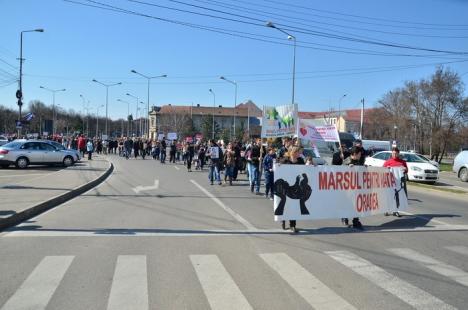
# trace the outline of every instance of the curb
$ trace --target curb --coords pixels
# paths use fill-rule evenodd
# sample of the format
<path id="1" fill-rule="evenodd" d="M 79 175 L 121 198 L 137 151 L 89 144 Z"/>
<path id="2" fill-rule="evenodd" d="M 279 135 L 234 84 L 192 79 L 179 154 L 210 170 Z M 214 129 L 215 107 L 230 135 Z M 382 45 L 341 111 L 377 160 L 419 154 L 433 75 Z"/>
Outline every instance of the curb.
<path id="1" fill-rule="evenodd" d="M 48 200 L 27 209 L 13 215 L 7 218 L 0 220 L 0 231 L 5 229 L 19 224 L 24 221 L 28 220 L 36 216 L 76 197 L 98 185 L 104 181 L 114 170 L 114 165 L 110 162 L 109 168 L 105 172 L 95 179 L 87 183 L 75 188 L 70 191 L 54 197 Z"/>

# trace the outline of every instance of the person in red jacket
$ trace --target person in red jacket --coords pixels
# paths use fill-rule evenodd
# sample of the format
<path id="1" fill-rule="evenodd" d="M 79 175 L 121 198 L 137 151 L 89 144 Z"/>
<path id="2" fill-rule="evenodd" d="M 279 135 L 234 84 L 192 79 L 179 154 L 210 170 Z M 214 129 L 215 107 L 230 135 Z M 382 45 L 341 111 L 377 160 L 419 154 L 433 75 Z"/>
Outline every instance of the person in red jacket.
<path id="1" fill-rule="evenodd" d="M 408 169 L 406 162 L 407 161 L 405 161 L 399 157 L 400 152 L 398 148 L 396 147 L 395 146 L 392 150 L 392 153 L 391 158 L 385 161 L 383 167 L 405 167 L 404 172 L 407 173 Z"/>
<path id="2" fill-rule="evenodd" d="M 403 167 L 403 175 L 401 178 L 401 183 L 405 192 L 406 196 L 407 196 L 406 178 L 408 170 L 407 162 L 399 157 L 400 152 L 398 148 L 396 147 L 395 146 L 392 150 L 392 153 L 391 158 L 385 161 L 383 167 Z M 400 217 L 400 214 L 397 212 L 393 212 L 393 215 L 396 216 Z M 388 215 L 387 213 L 384 215 Z"/>
<path id="3" fill-rule="evenodd" d="M 78 139 L 78 149 L 82 154 L 82 156 L 83 158 L 86 150 L 86 140 L 83 135 L 84 134 L 81 134 Z"/>

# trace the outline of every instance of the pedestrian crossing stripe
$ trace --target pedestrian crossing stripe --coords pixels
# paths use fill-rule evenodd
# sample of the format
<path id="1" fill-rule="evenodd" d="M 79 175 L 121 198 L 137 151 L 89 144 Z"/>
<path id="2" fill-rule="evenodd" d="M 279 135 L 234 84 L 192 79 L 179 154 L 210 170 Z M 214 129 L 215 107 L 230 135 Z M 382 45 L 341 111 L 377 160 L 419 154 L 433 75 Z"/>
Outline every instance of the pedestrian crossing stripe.
<path id="1" fill-rule="evenodd" d="M 253 309 L 248 302 L 238 287 L 216 255 L 191 255 L 190 258 L 199 280 L 210 305 L 212 310 L 224 310 Z"/>
<path id="2" fill-rule="evenodd" d="M 38 310 L 45 309 L 51 298 L 72 262 L 74 258 L 73 256 L 46 256 L 32 272 L 16 292 L 3 306 L 0 310 L 12 310 L 31 309 Z"/>
<path id="3" fill-rule="evenodd" d="M 284 253 L 270 253 L 268 254 L 260 254 L 261 258 L 274 270 L 303 298 L 315 309 L 333 310 L 338 309 L 349 310 L 356 309 L 327 286 L 287 255 Z"/>
<path id="4" fill-rule="evenodd" d="M 396 255 L 411 261 L 418 263 L 434 272 L 449 278 L 456 282 L 465 286 L 468 286 L 468 273 L 454 266 L 445 263 L 435 259 L 429 256 L 424 255 L 414 250 L 407 248 L 396 248 L 387 250 Z"/>
<path id="5" fill-rule="evenodd" d="M 389 273 L 383 269 L 360 257 L 348 251 L 329 251 L 325 253 L 338 262 L 349 268 L 356 273 L 410 305 L 416 309 L 426 310 L 431 309 L 437 310 L 442 309 L 455 309 L 455 308 L 445 303 L 439 299 L 403 280 Z"/>
<path id="6" fill-rule="evenodd" d="M 148 302 L 147 271 L 146 256 L 142 255 L 122 255 L 118 257 L 115 269 L 107 310 L 145 310 L 149 309 Z"/>
<path id="7" fill-rule="evenodd" d="M 403 280 L 365 259 L 349 251 L 325 251 L 326 255 L 360 276 L 416 309 L 455 309 L 454 307 L 425 291 Z M 261 253 L 259 261 L 265 263 L 307 303 L 313 308 L 319 310 L 344 309 L 357 309 L 354 306 L 285 253 Z M 75 256 L 45 256 L 3 306 L 0 305 L 0 310 L 25 309 L 45 309 L 59 286 L 73 261 Z M 216 254 L 188 256 L 210 308 L 227 310 L 254 309 Z M 107 310 L 120 309 L 145 310 L 149 309 L 147 255 L 121 255 L 117 257 L 107 304 Z M 389 252 L 423 266 L 458 283 L 466 286 L 467 272 L 410 249 L 400 248 L 398 249 L 388 249 Z M 465 255 L 468 253 L 468 248 L 461 246 L 447 246 L 446 249 Z"/>

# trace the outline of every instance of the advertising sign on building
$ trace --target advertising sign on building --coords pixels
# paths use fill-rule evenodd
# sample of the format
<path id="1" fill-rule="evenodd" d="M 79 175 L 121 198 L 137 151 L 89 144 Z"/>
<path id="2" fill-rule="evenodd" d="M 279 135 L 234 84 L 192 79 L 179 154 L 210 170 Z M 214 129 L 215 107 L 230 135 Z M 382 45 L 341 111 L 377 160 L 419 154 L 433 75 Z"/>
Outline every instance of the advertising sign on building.
<path id="1" fill-rule="evenodd" d="M 275 194 L 274 201 L 274 215 L 275 221 L 286 220 L 310 220 L 364 217 L 379 214 L 396 212 L 404 210 L 408 207 L 408 201 L 401 180 L 400 168 L 393 168 L 354 166 L 323 166 L 281 165 L 274 167 L 274 190 Z"/>
<path id="2" fill-rule="evenodd" d="M 286 105 L 275 107 L 268 107 L 264 106 L 262 122 L 262 127 L 261 138 L 274 138 L 279 137 L 292 136 L 296 134 L 297 128 L 298 114 L 297 112 L 298 108 L 297 103 L 292 105 Z"/>

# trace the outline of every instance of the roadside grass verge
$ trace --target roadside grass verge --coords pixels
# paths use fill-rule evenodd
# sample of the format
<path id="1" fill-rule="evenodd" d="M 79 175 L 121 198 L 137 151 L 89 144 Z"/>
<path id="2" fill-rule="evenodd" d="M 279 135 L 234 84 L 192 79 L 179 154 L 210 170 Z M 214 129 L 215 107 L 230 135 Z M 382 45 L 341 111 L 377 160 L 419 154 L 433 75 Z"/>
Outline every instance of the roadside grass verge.
<path id="1" fill-rule="evenodd" d="M 449 188 L 439 187 L 436 185 L 432 185 L 421 183 L 411 182 L 407 182 L 407 185 L 410 187 L 415 186 L 413 187 L 417 187 L 429 189 L 440 191 L 448 192 L 458 194 L 463 194 L 467 195 L 468 193 L 467 191 L 457 189 Z"/>
<path id="2" fill-rule="evenodd" d="M 445 171 L 452 172 L 452 169 L 453 165 L 451 164 L 444 163 L 440 163 L 439 168 L 440 171 Z"/>

